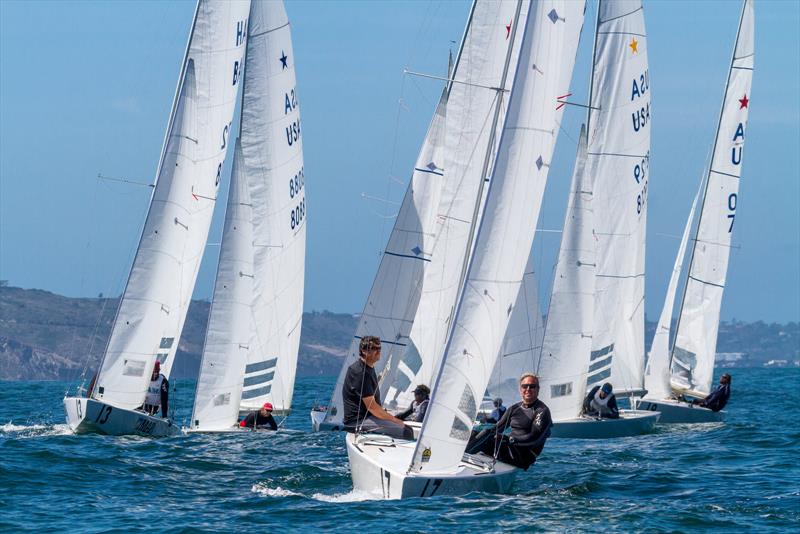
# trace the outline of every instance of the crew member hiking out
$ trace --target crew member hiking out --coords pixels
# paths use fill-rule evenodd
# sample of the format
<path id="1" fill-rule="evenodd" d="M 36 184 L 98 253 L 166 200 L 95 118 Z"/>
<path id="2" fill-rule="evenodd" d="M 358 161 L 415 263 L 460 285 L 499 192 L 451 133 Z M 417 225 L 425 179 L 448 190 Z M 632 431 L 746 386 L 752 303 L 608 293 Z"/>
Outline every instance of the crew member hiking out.
<path id="1" fill-rule="evenodd" d="M 153 369 L 149 386 L 145 397 L 145 401 L 142 408 L 146 412 L 151 415 L 156 415 L 160 407 L 162 418 L 167 418 L 169 398 L 169 385 L 168 381 L 164 375 L 160 373 L 160 362 L 156 359 Z"/>
<path id="2" fill-rule="evenodd" d="M 524 373 L 520 379 L 520 392 L 522 400 L 512 405 L 507 409 L 494 429 L 487 429 L 473 435 L 467 446 L 467 452 L 472 453 L 482 452 L 490 456 L 494 456 L 500 461 L 527 470 L 537 459 L 544 447 L 545 443 L 551 432 L 552 421 L 549 409 L 538 397 L 539 389 L 539 378 L 531 373 Z M 510 434 L 505 433 L 510 427 Z"/>
<path id="3" fill-rule="evenodd" d="M 731 375 L 725 372 L 720 378 L 719 384 L 712 393 L 708 395 L 705 399 L 695 399 L 692 404 L 710 409 L 715 412 L 721 411 L 726 405 L 729 399 L 731 392 Z"/>
<path id="4" fill-rule="evenodd" d="M 617 420 L 620 416 L 615 396 L 612 392 L 614 387 L 609 383 L 605 383 L 602 387 L 598 386 L 594 386 L 589 392 L 585 398 L 583 404 L 583 413 L 586 415 Z"/>
<path id="5" fill-rule="evenodd" d="M 358 432 L 382 434 L 405 439 L 413 439 L 413 432 L 411 428 L 404 425 L 403 421 L 385 411 L 381 405 L 381 401 L 377 375 L 373 366 L 379 361 L 381 353 L 381 342 L 379 338 L 374 336 L 364 336 L 361 340 L 359 346 L 359 359 L 348 367 L 342 390 L 344 414 L 343 421 L 345 428 L 348 432 Z"/>

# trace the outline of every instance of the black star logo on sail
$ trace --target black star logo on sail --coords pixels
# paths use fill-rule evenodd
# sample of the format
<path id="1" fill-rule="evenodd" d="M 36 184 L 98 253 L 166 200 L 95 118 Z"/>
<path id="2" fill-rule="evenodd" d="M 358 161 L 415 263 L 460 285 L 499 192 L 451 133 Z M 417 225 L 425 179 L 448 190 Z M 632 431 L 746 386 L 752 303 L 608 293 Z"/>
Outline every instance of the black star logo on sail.
<path id="1" fill-rule="evenodd" d="M 282 65 L 282 70 L 288 68 L 288 58 L 283 50 L 282 49 L 282 54 L 280 58 L 278 59 L 281 61 Z"/>

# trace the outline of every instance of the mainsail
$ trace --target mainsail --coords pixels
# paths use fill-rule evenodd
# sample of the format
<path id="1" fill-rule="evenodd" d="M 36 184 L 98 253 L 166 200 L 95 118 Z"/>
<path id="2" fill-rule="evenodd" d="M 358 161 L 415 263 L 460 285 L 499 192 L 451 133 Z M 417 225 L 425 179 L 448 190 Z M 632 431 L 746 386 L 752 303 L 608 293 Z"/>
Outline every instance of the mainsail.
<path id="1" fill-rule="evenodd" d="M 703 396 L 709 393 L 713 375 L 721 303 L 724 290 L 737 206 L 743 147 L 745 139 L 754 64 L 754 10 L 752 0 L 745 0 L 728 77 L 698 225 L 692 249 L 692 254 L 684 294 L 677 325 L 671 365 L 671 388 Z"/>
<path id="2" fill-rule="evenodd" d="M 591 333 L 593 316 L 596 256 L 595 222 L 592 206 L 592 177 L 585 172 L 587 152 L 587 138 L 586 129 L 582 128 L 580 136 L 559 254 L 555 273 L 541 355 L 536 371 L 540 378 L 539 398 L 547 404 L 555 421 L 573 418 L 579 414 L 585 391 L 592 337 Z"/>
<path id="3" fill-rule="evenodd" d="M 670 353 L 669 346 L 672 314 L 678 283 L 684 260 L 690 232 L 700 191 L 699 190 L 694 199 L 682 237 L 668 287 L 663 308 L 657 325 L 645 371 L 644 386 L 649 397 L 663 399 L 669 397 L 671 392 L 670 381 Z"/>
<path id="4" fill-rule="evenodd" d="M 480 400 L 486 388 L 505 335 L 510 316 L 517 297 L 534 235 L 550 162 L 558 132 L 561 112 L 556 99 L 565 93 L 570 81 L 583 19 L 584 2 L 538 1 L 532 3 L 527 17 L 517 70 L 482 218 L 470 256 L 471 260 L 460 294 L 426 418 L 409 469 L 415 472 L 430 473 L 451 472 L 461 461 Z"/>
<path id="5" fill-rule="evenodd" d="M 253 330 L 252 317 L 253 271 L 253 236 L 252 209 L 246 180 L 241 166 L 241 151 L 237 140 L 235 151 L 217 273 L 195 397 L 191 427 L 205 430 L 227 430 L 237 421 L 242 390 L 242 381 Z"/>
<path id="6" fill-rule="evenodd" d="M 644 16 L 641 0 L 600 0 L 598 10 L 588 125 L 588 152 L 585 172 L 594 179 L 592 200 L 597 246 L 594 315 L 588 385 L 610 381 L 618 392 L 642 388 L 644 367 L 644 300 L 645 242 L 650 149 L 650 86 Z"/>
<path id="7" fill-rule="evenodd" d="M 385 350 L 375 369 L 380 375 L 388 365 L 388 373 L 382 384 L 382 398 L 386 404 L 401 401 L 419 380 L 429 384 L 436 357 L 435 351 L 422 351 L 409 344 L 413 325 L 435 319 L 439 323 L 428 328 L 440 328 L 444 321 L 438 318 L 442 275 L 460 268 L 464 256 L 450 240 L 456 237 L 466 243 L 481 176 L 482 154 L 472 154 L 474 147 L 488 144 L 490 119 L 496 92 L 485 87 L 498 87 L 509 44 L 516 3 L 493 0 L 477 0 L 473 6 L 457 60 L 451 75 L 454 80 L 442 95 L 419 154 L 414 171 L 354 338 L 333 392 L 325 422 L 342 423 L 341 389 L 347 367 L 358 358 L 358 343 L 362 335 L 380 335 Z M 457 220 L 451 208 L 456 194 L 469 198 L 468 215 Z M 448 154 L 458 149 L 458 157 Z M 438 257 L 453 253 L 453 258 Z"/>
<path id="8" fill-rule="evenodd" d="M 207 239 L 224 158 L 232 136 L 230 130 L 247 34 L 249 1 L 226 1 L 200 0 L 197 7 L 159 163 L 154 191 L 134 261 L 117 313 L 92 396 L 114 406 L 131 409 L 142 405 L 155 360 L 161 361 L 162 373 L 169 377 Z"/>

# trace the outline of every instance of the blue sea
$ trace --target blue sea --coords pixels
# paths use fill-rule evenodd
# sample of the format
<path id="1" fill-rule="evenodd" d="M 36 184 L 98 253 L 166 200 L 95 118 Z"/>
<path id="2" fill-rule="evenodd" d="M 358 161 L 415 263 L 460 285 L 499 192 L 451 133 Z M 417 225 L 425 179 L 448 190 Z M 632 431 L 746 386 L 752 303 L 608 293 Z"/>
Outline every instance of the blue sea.
<path id="1" fill-rule="evenodd" d="M 298 379 L 294 411 L 278 434 L 194 435 L 164 439 L 69 435 L 60 401 L 68 384 L 57 382 L 1 382 L 0 392 L 0 531 L 145 532 L 299 531 L 313 528 L 328 531 L 371 532 L 424 532 L 454 530 L 465 532 L 598 531 L 646 531 L 661 532 L 720 531 L 784 532 L 800 530 L 800 369 L 735 369 L 726 424 L 663 426 L 651 435 L 608 441 L 550 440 L 537 464 L 517 478 L 512 495 L 475 494 L 396 501 L 374 501 L 353 492 L 342 433 L 310 433 L 309 411 L 314 401 L 327 399 L 335 378 Z M 194 383 L 177 382 L 178 420 L 189 419 Z"/>

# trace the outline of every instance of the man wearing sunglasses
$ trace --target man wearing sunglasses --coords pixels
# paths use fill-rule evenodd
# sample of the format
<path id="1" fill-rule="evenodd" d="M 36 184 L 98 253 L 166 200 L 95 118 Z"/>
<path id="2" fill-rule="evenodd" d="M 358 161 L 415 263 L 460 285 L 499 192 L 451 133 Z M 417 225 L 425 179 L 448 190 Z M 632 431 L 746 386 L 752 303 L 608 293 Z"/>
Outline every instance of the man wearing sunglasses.
<path id="1" fill-rule="evenodd" d="M 507 409 L 496 426 L 493 440 L 491 433 L 485 431 L 474 436 L 467 448 L 468 452 L 473 453 L 481 451 L 490 456 L 495 456 L 498 460 L 527 470 L 536 460 L 541 453 L 551 430 L 552 421 L 549 409 L 538 397 L 539 391 L 539 378 L 531 373 L 525 373 L 520 378 L 520 393 L 522 400 Z"/>

